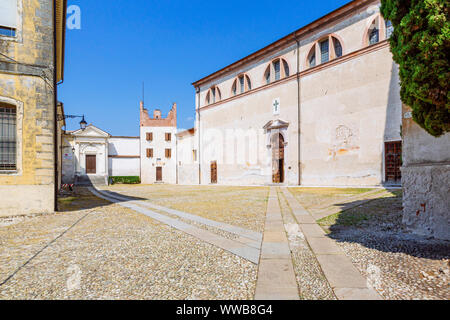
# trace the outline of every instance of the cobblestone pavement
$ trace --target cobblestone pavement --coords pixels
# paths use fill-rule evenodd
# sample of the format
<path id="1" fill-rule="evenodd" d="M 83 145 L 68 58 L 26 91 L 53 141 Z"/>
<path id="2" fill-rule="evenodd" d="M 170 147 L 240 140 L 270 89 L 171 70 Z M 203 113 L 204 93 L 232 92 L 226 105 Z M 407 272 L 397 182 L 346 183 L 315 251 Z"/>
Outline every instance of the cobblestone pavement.
<path id="1" fill-rule="evenodd" d="M 238 187 L 216 186 L 195 186 L 165 185 L 137 185 L 133 186 L 125 185 L 113 185 L 103 189 L 129 196 L 147 199 L 149 201 L 156 204 L 178 210 L 197 215 L 213 220 L 226 223 L 262 233 L 264 228 L 265 215 L 267 207 L 268 187 Z"/>
<path id="2" fill-rule="evenodd" d="M 326 218 L 319 220 L 321 225 L 346 253 L 363 275 L 367 277 L 372 286 L 386 299 L 450 299 L 450 274 L 449 270 L 450 242 L 428 239 L 408 233 L 402 226 L 402 214 L 401 191 L 394 191 L 391 196 L 371 201 L 360 206 Z"/>
<path id="3" fill-rule="evenodd" d="M 66 211 L 58 214 L 4 221 L 0 226 L 0 299 L 252 299 L 255 290 L 257 266 L 245 260 L 227 252 L 130 210 L 93 197 L 87 190 L 80 189 L 77 197 L 63 202 L 63 206 Z"/>

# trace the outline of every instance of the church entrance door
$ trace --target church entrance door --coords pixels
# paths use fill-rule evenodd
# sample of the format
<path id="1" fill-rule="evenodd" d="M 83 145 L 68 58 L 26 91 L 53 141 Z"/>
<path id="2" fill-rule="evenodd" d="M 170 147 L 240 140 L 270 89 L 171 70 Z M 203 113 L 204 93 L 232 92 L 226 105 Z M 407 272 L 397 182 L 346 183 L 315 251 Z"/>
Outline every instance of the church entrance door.
<path id="1" fill-rule="evenodd" d="M 272 176 L 273 183 L 284 183 L 284 137 L 279 133 L 272 136 L 272 166 L 273 178 Z"/>
<path id="2" fill-rule="evenodd" d="M 86 155 L 86 173 L 89 174 L 96 174 L 96 155 Z"/>

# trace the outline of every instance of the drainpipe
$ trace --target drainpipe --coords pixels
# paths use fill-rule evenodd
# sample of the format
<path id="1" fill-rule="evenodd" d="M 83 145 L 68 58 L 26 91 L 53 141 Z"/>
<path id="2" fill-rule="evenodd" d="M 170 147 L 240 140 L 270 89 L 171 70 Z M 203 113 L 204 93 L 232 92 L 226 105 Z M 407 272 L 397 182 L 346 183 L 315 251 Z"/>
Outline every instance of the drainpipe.
<path id="1" fill-rule="evenodd" d="M 53 91 L 54 99 L 53 104 L 54 102 L 53 111 L 53 126 L 54 126 L 53 130 L 54 156 L 54 210 L 57 211 L 58 209 L 57 197 L 58 193 L 58 185 L 57 187 L 58 179 L 58 163 L 57 156 L 58 158 L 57 131 L 57 51 L 56 44 L 57 40 L 56 19 L 56 0 L 53 3 L 53 67 Z"/>
<path id="2" fill-rule="evenodd" d="M 197 108 L 198 116 L 198 156 L 199 180 L 199 185 L 201 185 L 201 148 L 200 146 L 201 138 L 200 119 L 201 121 L 200 110 L 201 103 L 200 98 L 200 87 L 197 87 L 196 89 L 197 93 L 198 109 Z"/>
<path id="3" fill-rule="evenodd" d="M 298 136 L 297 134 L 298 142 L 298 185 L 301 186 L 302 182 L 302 178 L 301 157 L 301 114 L 300 116 L 301 108 L 301 98 L 300 65 L 300 40 L 296 36 L 297 50 L 297 93 L 298 99 L 297 97 L 298 117 Z"/>

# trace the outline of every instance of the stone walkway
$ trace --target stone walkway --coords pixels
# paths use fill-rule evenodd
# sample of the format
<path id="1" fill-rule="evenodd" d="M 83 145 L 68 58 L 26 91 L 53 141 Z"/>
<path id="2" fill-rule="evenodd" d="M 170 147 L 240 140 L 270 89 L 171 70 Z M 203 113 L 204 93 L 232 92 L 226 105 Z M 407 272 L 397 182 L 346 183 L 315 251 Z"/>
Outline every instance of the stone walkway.
<path id="1" fill-rule="evenodd" d="M 316 256 L 324 274 L 338 299 L 353 300 L 378 300 L 382 298 L 372 289 L 367 287 L 367 281 L 353 265 L 351 261 L 332 239 L 326 237 L 325 233 L 317 223 L 312 215 L 304 209 L 291 193 L 286 188 L 282 188 L 283 193 L 309 245 Z"/>
<path id="2" fill-rule="evenodd" d="M 279 204 L 278 198 L 275 189 L 270 189 L 268 204 L 262 249 L 255 295 L 255 300 L 299 300 L 299 294 L 289 246 Z"/>
<path id="3" fill-rule="evenodd" d="M 195 217 L 189 214 L 163 207 L 150 204 L 142 201 L 138 201 L 122 196 L 109 193 L 90 187 L 89 190 L 98 197 L 127 208 L 134 210 L 160 222 L 164 223 L 178 230 L 182 231 L 203 241 L 232 253 L 253 263 L 257 264 L 259 260 L 261 242 L 261 237 L 258 233 L 199 217 Z M 173 214 L 212 226 L 238 234 L 238 238 L 234 240 L 220 236 L 215 233 L 194 226 L 184 222 L 145 208 L 149 206 L 158 207 L 160 210 L 169 211 Z"/>

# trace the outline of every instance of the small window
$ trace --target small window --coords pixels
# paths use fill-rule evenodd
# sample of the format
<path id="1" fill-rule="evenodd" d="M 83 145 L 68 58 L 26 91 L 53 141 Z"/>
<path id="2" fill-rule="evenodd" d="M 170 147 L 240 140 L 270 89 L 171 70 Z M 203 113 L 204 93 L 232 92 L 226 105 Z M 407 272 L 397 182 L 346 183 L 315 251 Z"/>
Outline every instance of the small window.
<path id="1" fill-rule="evenodd" d="M 391 37 L 394 30 L 392 23 L 390 20 L 388 20 L 384 23 L 386 24 L 386 39 L 389 39 Z"/>
<path id="2" fill-rule="evenodd" d="M 288 77 L 290 73 L 289 68 L 289 67 L 286 61 L 283 60 L 283 64 L 285 75 L 285 77 Z"/>
<path id="3" fill-rule="evenodd" d="M 281 60 L 277 60 L 273 63 L 275 75 L 275 81 L 280 80 L 281 76 L 280 61 Z"/>
<path id="4" fill-rule="evenodd" d="M 233 95 L 236 95 L 237 93 L 237 81 L 235 80 L 232 87 L 232 91 Z"/>
<path id="5" fill-rule="evenodd" d="M 0 36 L 15 37 L 16 35 L 16 29 L 12 28 L 4 27 L 0 26 Z"/>
<path id="6" fill-rule="evenodd" d="M 153 158 L 153 149 L 147 149 L 147 158 Z"/>
<path id="7" fill-rule="evenodd" d="M 324 41 L 323 40 L 320 44 L 321 58 L 321 63 L 324 63 L 329 61 L 329 41 L 328 39 Z"/>
<path id="8" fill-rule="evenodd" d="M 240 76 L 239 79 L 240 89 L 240 93 L 244 93 L 245 89 L 244 78 L 244 76 Z"/>
<path id="9" fill-rule="evenodd" d="M 249 77 L 247 76 L 246 75 L 247 85 L 247 90 L 251 90 L 252 88 L 251 82 Z"/>
<path id="10" fill-rule="evenodd" d="M 339 40 L 333 37 L 333 41 L 335 53 L 335 55 L 337 58 L 342 56 L 342 46 Z"/>
<path id="11" fill-rule="evenodd" d="M 151 133 L 147 133 L 146 136 L 146 140 L 149 141 L 153 141 L 153 133 L 149 132 Z"/>
<path id="12" fill-rule="evenodd" d="M 16 114 L 16 107 L 5 104 L 0 104 L 0 170 L 4 170 L 6 171 L 13 170 L 17 170 L 17 164 L 16 143 L 17 145 L 16 128 L 17 117 Z"/>
<path id="13" fill-rule="evenodd" d="M 310 67 L 312 67 L 316 66 L 316 56 L 315 52 L 316 48 L 316 45 L 314 45 L 311 50 L 309 55 L 308 62 Z"/>
<path id="14" fill-rule="evenodd" d="M 212 103 L 215 103 L 216 101 L 216 92 L 215 88 L 213 88 L 211 89 L 212 99 Z"/>
<path id="15" fill-rule="evenodd" d="M 171 149 L 165 149 L 165 157 L 169 159 L 171 158 Z"/>
<path id="16" fill-rule="evenodd" d="M 379 30 L 376 28 L 375 28 L 371 30 L 369 37 L 369 45 L 371 45 L 375 44 L 379 42 Z"/>
<path id="17" fill-rule="evenodd" d="M 270 84 L 271 78 L 270 66 L 266 69 L 265 76 L 266 84 Z"/>
<path id="18" fill-rule="evenodd" d="M 169 142 L 170 140 L 171 142 L 171 133 L 166 133 L 165 136 L 165 140 Z"/>
<path id="19" fill-rule="evenodd" d="M 206 98 L 206 104 L 210 104 L 210 92 L 208 92 Z"/>

